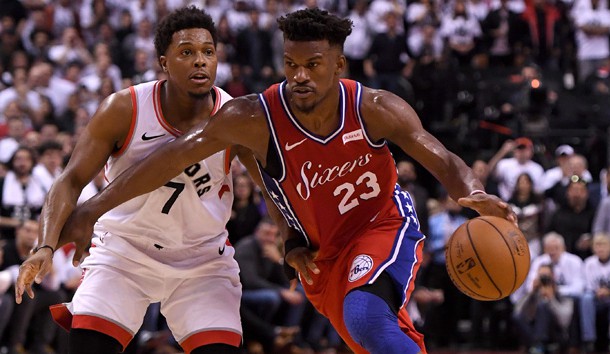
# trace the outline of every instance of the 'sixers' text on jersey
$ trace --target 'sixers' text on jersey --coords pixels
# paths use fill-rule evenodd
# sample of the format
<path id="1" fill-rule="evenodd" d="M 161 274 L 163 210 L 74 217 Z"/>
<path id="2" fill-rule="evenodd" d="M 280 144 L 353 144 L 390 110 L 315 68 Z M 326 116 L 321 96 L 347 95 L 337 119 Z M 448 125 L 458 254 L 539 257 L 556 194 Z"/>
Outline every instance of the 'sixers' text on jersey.
<path id="1" fill-rule="evenodd" d="M 395 206 L 392 198 L 396 186 L 397 176 L 395 162 L 385 141 L 372 141 L 367 133 L 360 109 L 362 97 L 362 87 L 360 83 L 349 80 L 340 80 L 339 125 L 327 136 L 319 136 L 309 131 L 299 123 L 290 109 L 285 92 L 286 82 L 272 86 L 259 96 L 267 117 L 270 135 L 268 159 L 265 168 L 259 167 L 267 190 L 291 227 L 301 231 L 315 249 L 320 249 L 319 259 L 331 257 L 353 237 L 365 231 L 369 224 Z"/>

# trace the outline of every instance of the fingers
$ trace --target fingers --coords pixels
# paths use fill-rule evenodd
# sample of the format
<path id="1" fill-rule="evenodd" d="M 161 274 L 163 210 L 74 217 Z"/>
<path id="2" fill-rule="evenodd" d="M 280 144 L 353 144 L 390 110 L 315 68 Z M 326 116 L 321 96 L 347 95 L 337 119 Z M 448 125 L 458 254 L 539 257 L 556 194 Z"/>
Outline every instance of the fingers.
<path id="1" fill-rule="evenodd" d="M 74 267 L 78 267 L 83 257 L 84 252 L 87 247 L 89 244 L 90 240 L 82 240 L 82 238 L 78 240 L 80 241 L 75 242 L 76 247 L 72 262 L 74 266 Z"/>
<path id="2" fill-rule="evenodd" d="M 291 291 L 295 291 L 297 287 L 298 283 L 297 279 L 295 278 L 290 281 L 290 285 L 289 290 Z"/>
<path id="3" fill-rule="evenodd" d="M 474 201 L 472 198 L 468 197 L 463 197 L 458 199 L 457 203 L 463 207 L 471 207 L 474 205 Z"/>
<path id="4" fill-rule="evenodd" d="M 80 265 L 80 261 L 82 257 L 83 253 L 83 251 L 78 247 L 77 247 L 74 254 L 72 262 L 74 267 L 78 267 Z"/>
<path id="5" fill-rule="evenodd" d="M 314 260 L 309 259 L 306 265 L 314 274 L 319 274 L 320 272 L 319 268 L 317 266 L 313 261 Z"/>
<path id="6" fill-rule="evenodd" d="M 305 280 L 305 282 L 309 285 L 313 285 L 313 280 L 311 277 L 311 276 L 307 270 L 307 268 L 303 268 L 299 267 L 298 272 L 303 280 L 304 278 Z"/>
<path id="7" fill-rule="evenodd" d="M 22 296 L 25 291 L 32 299 L 34 296 L 31 286 L 34 279 L 34 274 L 36 274 L 36 270 L 32 264 L 28 263 L 24 263 L 20 268 L 19 274 L 15 286 L 15 299 L 17 304 L 20 304 L 22 301 Z"/>

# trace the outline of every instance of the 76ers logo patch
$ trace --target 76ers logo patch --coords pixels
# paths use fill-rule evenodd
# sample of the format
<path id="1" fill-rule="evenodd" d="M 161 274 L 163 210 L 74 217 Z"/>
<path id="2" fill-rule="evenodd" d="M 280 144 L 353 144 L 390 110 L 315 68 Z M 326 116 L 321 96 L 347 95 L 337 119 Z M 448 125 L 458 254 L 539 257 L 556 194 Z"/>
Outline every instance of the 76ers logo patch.
<path id="1" fill-rule="evenodd" d="M 364 255 L 359 255 L 355 257 L 354 261 L 352 263 L 348 279 L 351 283 L 361 278 L 369 272 L 370 272 L 373 267 L 373 261 L 371 257 L 363 254 Z"/>

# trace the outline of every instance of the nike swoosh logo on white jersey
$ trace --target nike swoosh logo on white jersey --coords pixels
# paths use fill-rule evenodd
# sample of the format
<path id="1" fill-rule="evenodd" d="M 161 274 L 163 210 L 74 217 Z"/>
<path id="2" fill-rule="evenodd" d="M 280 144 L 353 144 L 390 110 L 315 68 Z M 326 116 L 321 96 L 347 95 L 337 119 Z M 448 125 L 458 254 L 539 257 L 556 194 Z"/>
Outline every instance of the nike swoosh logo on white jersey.
<path id="1" fill-rule="evenodd" d="M 158 138 L 166 135 L 164 134 L 163 134 L 152 136 L 147 136 L 145 131 L 145 133 L 141 137 L 143 141 L 146 141 Z"/>
<path id="2" fill-rule="evenodd" d="M 285 150 L 288 151 L 292 150 L 292 149 L 301 144 L 307 140 L 307 138 L 304 138 L 304 139 L 300 141 L 293 144 L 290 144 L 286 143 L 285 146 Z"/>

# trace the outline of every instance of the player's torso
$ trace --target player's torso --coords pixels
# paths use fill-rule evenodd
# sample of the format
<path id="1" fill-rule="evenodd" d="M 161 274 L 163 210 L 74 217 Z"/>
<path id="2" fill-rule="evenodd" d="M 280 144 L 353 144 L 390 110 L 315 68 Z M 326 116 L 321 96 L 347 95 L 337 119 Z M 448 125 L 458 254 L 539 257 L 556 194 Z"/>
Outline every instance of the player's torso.
<path id="1" fill-rule="evenodd" d="M 130 200 L 105 214 L 96 225 L 97 231 L 107 231 L 129 238 L 146 238 L 164 247 L 173 248 L 182 248 L 201 244 L 212 238 L 226 237 L 225 225 L 230 216 L 233 197 L 228 151 L 221 151 L 202 161 L 190 166 L 164 186 L 154 191 Z M 131 88 L 132 101 L 135 108 L 129 136 L 121 150 L 108 159 L 105 170 L 106 178 L 110 182 L 125 170 L 136 164 L 162 145 L 173 140 L 182 133 L 170 125 L 163 116 L 160 104 L 159 93 L 162 82 L 158 81 L 138 85 Z M 232 97 L 215 87 L 215 106 L 213 112 Z"/>
<path id="2" fill-rule="evenodd" d="M 345 241 L 362 232 L 380 215 L 393 206 L 392 198 L 396 182 L 396 167 L 385 141 L 371 142 L 363 125 L 360 108 L 362 86 L 354 81 L 342 80 L 341 85 L 340 117 L 338 127 L 327 136 L 318 136 L 301 125 L 290 111 L 284 92 L 285 83 L 272 87 L 260 96 L 268 116 L 270 135 L 269 151 L 277 151 L 274 159 L 269 152 L 265 169 L 261 169 L 266 188 L 280 210 L 291 225 L 305 234 L 316 249 L 320 247 L 320 253 L 332 254 L 334 249 L 343 247 Z"/>

